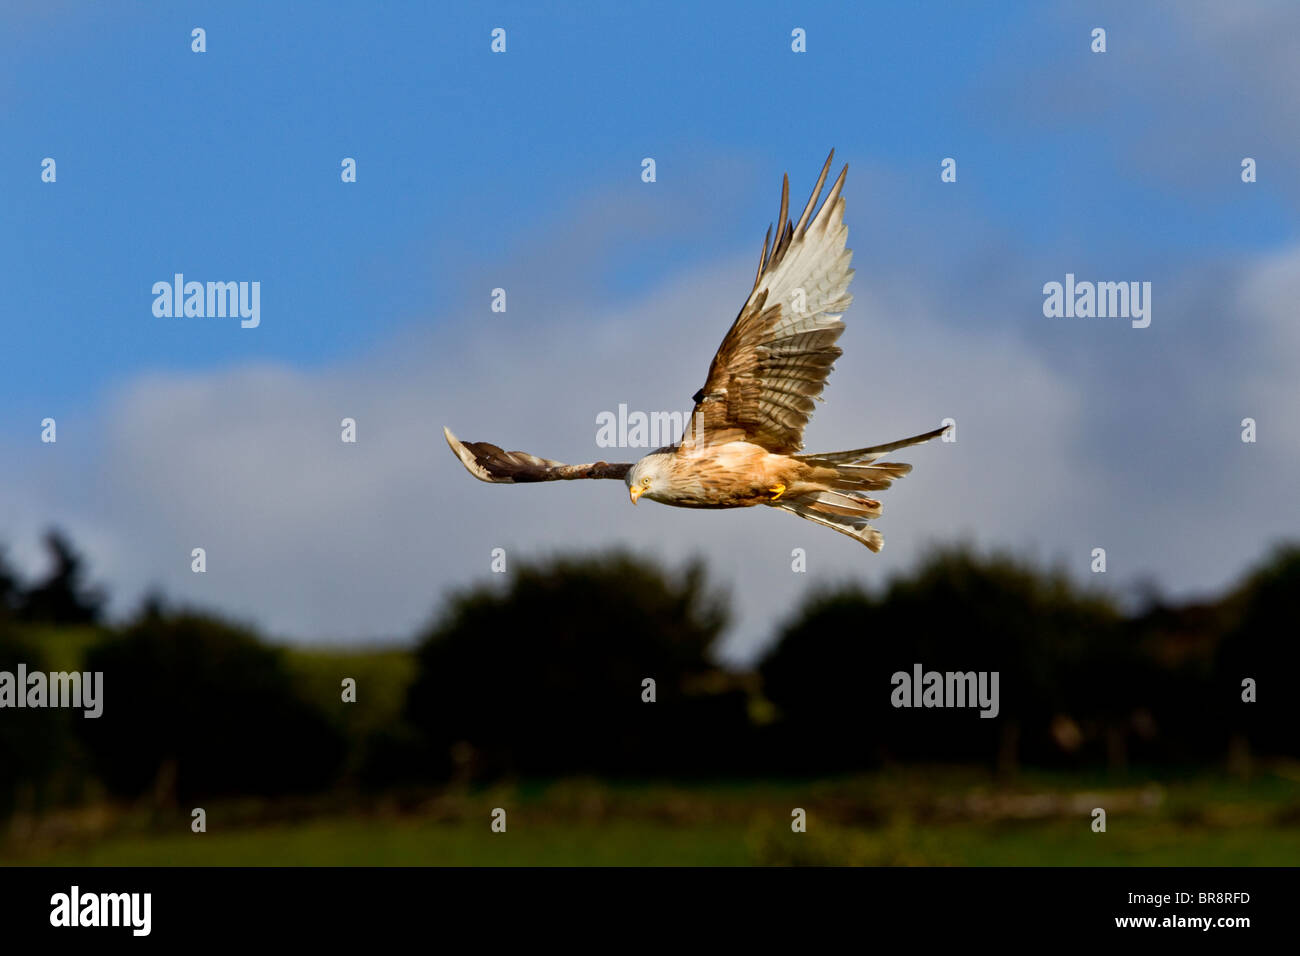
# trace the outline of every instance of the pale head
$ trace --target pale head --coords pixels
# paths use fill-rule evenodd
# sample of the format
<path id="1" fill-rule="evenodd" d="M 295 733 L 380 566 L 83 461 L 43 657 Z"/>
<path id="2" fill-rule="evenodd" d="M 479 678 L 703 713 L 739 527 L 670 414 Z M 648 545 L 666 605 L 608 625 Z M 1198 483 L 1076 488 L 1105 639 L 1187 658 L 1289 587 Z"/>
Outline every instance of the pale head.
<path id="1" fill-rule="evenodd" d="M 652 500 L 667 501 L 670 478 L 670 465 L 673 454 L 656 451 L 640 459 L 625 476 L 625 483 L 629 489 L 631 501 L 635 505 L 640 497 L 644 496 Z"/>

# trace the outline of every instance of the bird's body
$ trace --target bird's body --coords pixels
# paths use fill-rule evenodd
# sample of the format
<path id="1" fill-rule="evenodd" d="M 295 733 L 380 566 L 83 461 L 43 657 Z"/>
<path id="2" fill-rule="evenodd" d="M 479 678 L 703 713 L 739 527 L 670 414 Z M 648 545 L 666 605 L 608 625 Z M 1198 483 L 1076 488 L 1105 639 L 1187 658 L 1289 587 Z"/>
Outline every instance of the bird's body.
<path id="1" fill-rule="evenodd" d="M 877 461 L 885 452 L 938 437 L 944 428 L 891 443 L 848 451 L 801 455 L 803 430 L 841 349 L 835 344 L 844 327 L 840 317 L 853 298 L 846 291 L 852 276 L 841 194 L 847 167 L 841 173 L 816 216 L 812 215 L 830 167 L 833 152 L 797 225 L 788 221 L 788 178 L 784 185 L 776 242 L 765 239 L 752 292 L 715 355 L 680 443 L 650 453 L 634 464 L 596 463 L 572 466 L 480 442 L 461 442 L 444 428 L 449 445 L 472 475 L 487 482 L 510 483 L 590 478 L 623 478 L 634 504 L 642 497 L 675 507 L 717 509 L 743 508 L 762 504 L 784 510 L 854 538 L 875 552 L 881 549 L 882 535 L 867 523 L 881 513 L 880 502 L 865 493 L 883 489 L 912 469 L 908 464 Z"/>
<path id="2" fill-rule="evenodd" d="M 792 458 L 773 454 L 760 446 L 745 441 L 735 441 L 703 451 L 680 453 L 677 446 L 657 450 L 641 459 L 629 472 L 625 480 L 630 490 L 639 486 L 638 482 L 650 477 L 650 484 L 635 496 L 678 507 L 716 509 L 746 507 L 766 503 L 772 499 L 772 488 L 792 482 L 796 464 Z"/>

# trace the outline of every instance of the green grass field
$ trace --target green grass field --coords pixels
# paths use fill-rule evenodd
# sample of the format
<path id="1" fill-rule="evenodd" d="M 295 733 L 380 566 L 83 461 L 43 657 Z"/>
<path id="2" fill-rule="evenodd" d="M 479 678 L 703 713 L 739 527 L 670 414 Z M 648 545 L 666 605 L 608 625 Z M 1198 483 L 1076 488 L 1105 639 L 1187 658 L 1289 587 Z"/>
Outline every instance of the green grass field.
<path id="1" fill-rule="evenodd" d="M 800 835 L 730 823 L 710 826 L 672 826 L 641 821 L 528 828 L 516 823 L 504 834 L 489 834 L 487 827 L 451 826 L 408 821 L 366 821 L 341 819 L 215 834 L 114 839 L 80 850 L 64 850 L 35 859 L 6 861 L 70 866 L 303 865 L 427 866 L 634 865 L 661 866 L 779 864 L 840 865 L 997 865 L 1015 866 L 1110 865 L 1170 866 L 1296 865 L 1300 858 L 1300 829 L 1282 835 L 1259 826 L 1217 834 L 1164 823 L 1135 833 L 1079 834 L 1067 826 L 1024 825 L 987 829 L 970 825 L 872 829 L 835 827 Z"/>
<path id="2" fill-rule="evenodd" d="M 795 865 L 1300 865 L 1300 785 L 1288 777 L 1269 773 L 1249 781 L 1207 777 L 1114 783 L 1030 774 L 1012 786 L 1000 786 L 976 773 L 935 769 L 810 782 L 616 785 L 590 781 L 566 781 L 432 795 L 400 811 L 375 804 L 350 815 L 335 811 L 268 823 L 240 808 L 208 807 L 208 833 L 192 834 L 187 815 L 143 823 L 126 814 L 96 832 L 9 841 L 0 860 L 9 865 Z M 807 833 L 790 832 L 791 810 L 797 806 L 807 811 Z M 489 816 L 496 806 L 507 810 L 507 832 L 492 833 Z M 1107 808 L 1107 831 L 1099 834 L 1091 828 L 1093 806 Z"/>

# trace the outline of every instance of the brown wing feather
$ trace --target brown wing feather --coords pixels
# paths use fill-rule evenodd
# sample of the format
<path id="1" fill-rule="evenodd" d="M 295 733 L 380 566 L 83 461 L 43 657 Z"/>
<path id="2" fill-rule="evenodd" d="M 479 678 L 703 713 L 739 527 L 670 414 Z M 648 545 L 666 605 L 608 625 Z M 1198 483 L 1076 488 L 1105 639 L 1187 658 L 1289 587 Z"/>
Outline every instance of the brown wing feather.
<path id="1" fill-rule="evenodd" d="M 578 465 L 569 465 L 518 451 L 507 452 L 495 445 L 485 442 L 462 442 L 444 426 L 444 435 L 450 447 L 471 474 L 482 481 L 494 483 L 523 483 L 562 480 L 589 479 L 623 479 L 633 466 L 629 463 L 607 463 L 602 461 Z"/>
<path id="2" fill-rule="evenodd" d="M 835 361 L 843 352 L 835 343 L 844 328 L 839 316 L 852 300 L 846 289 L 852 276 L 841 194 L 848 166 L 844 167 L 819 210 L 813 215 L 831 166 L 833 149 L 797 224 L 788 221 L 788 177 L 784 178 L 777 237 L 770 247 L 766 237 L 752 292 L 713 358 L 704 387 L 695 396 L 696 405 L 682 443 L 683 450 L 745 439 L 776 453 L 789 454 L 802 449 L 802 434 Z M 804 312 L 795 312 L 797 290 L 802 290 Z"/>

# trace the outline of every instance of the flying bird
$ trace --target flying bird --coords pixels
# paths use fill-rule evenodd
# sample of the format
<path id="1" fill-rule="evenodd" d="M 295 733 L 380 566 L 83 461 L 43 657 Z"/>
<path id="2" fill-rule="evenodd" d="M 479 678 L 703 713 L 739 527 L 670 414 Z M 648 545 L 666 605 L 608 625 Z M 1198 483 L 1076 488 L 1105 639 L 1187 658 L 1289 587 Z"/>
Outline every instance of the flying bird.
<path id="1" fill-rule="evenodd" d="M 483 442 L 462 442 L 444 426 L 447 443 L 474 477 L 494 484 L 580 479 L 623 479 L 634 504 L 641 498 L 685 508 L 739 508 L 763 505 L 786 511 L 854 538 L 876 553 L 882 548 L 883 536 L 868 523 L 881 514 L 881 503 L 866 493 L 882 490 L 912 470 L 909 464 L 879 460 L 884 454 L 941 436 L 944 427 L 902 440 L 846 451 L 801 455 L 803 433 L 836 359 L 843 353 L 836 343 L 844 328 L 841 316 L 853 300 L 847 289 L 853 274 L 844 218 L 846 165 L 817 209 L 834 154 L 832 149 L 809 200 L 796 224 L 788 219 L 789 181 L 784 176 L 775 243 L 769 225 L 752 290 L 711 362 L 703 387 L 693 396 L 694 408 L 678 444 L 655 450 L 635 463 L 570 465 Z"/>

